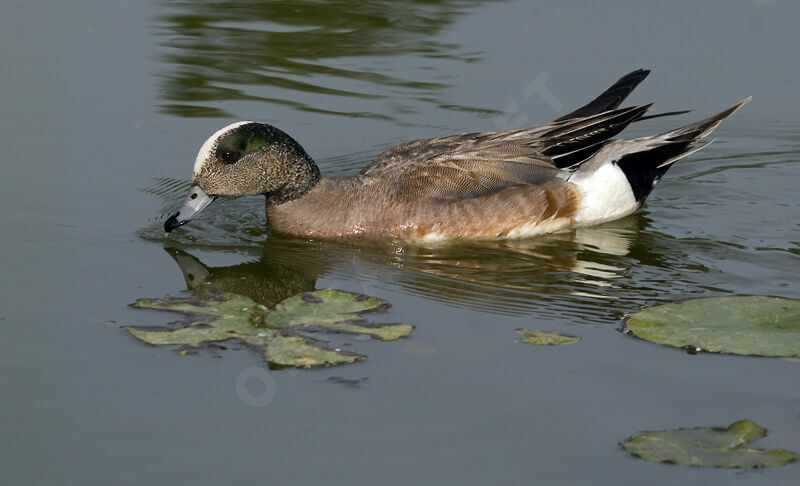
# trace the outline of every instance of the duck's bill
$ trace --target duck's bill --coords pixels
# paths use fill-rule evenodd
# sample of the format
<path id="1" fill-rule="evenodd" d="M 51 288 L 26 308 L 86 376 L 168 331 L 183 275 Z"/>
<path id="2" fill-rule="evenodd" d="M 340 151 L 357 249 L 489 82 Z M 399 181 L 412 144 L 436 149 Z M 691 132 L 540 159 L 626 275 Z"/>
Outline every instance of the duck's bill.
<path id="1" fill-rule="evenodd" d="M 202 189 L 198 186 L 192 186 L 186 199 L 178 212 L 174 214 L 164 222 L 164 230 L 168 233 L 176 228 L 185 224 L 195 217 L 197 214 L 214 201 L 215 196 L 210 196 L 204 193 Z"/>

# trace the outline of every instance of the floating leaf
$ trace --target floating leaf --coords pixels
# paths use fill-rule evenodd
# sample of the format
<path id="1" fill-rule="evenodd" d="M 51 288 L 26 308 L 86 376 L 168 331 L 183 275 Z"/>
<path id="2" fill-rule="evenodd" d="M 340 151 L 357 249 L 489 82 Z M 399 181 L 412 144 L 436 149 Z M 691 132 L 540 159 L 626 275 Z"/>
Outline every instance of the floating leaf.
<path id="1" fill-rule="evenodd" d="M 360 314 L 385 310 L 389 307 L 388 303 L 378 298 L 331 289 L 323 289 L 312 292 L 304 292 L 280 302 L 266 318 L 270 326 L 281 327 L 303 326 L 309 329 L 320 328 L 331 331 L 368 334 L 375 338 L 387 341 L 395 340 L 409 335 L 414 327 L 406 324 L 378 325 L 368 323 Z"/>
<path id="2" fill-rule="evenodd" d="M 547 331 L 525 329 L 519 328 L 516 332 L 527 335 L 518 341 L 521 342 L 536 345 L 554 345 L 575 342 L 579 340 L 579 337 L 564 335 Z"/>
<path id="3" fill-rule="evenodd" d="M 796 460 L 798 456 L 794 452 L 781 449 L 766 450 L 750 448 L 743 446 L 751 441 L 766 436 L 766 430 L 748 419 L 731 423 L 727 428 L 712 428 L 700 427 L 648 432 L 643 432 L 620 444 L 627 452 L 646 461 L 703 467 L 736 468 L 767 467 L 781 466 Z"/>
<path id="4" fill-rule="evenodd" d="M 622 329 L 626 332 L 646 340 L 666 345 L 694 350 L 700 350 L 744 355 L 800 357 L 800 300 L 761 296 L 728 296 L 724 297 L 703 298 L 651 307 L 630 316 Z"/>
<path id="5" fill-rule="evenodd" d="M 331 289 L 322 289 L 297 295 L 283 301 L 271 310 L 242 295 L 230 293 L 221 294 L 219 298 L 208 300 L 168 297 L 156 300 L 139 298 L 132 307 L 173 311 L 190 317 L 176 329 L 130 326 L 125 328 L 136 338 L 153 345 L 180 345 L 197 347 L 228 340 L 237 341 L 262 352 L 267 363 L 284 366 L 307 367 L 351 363 L 365 358 L 361 355 L 334 349 L 328 349 L 324 342 L 310 338 L 299 333 L 320 331 L 359 334 L 386 341 L 408 336 L 414 329 L 410 324 L 374 324 L 363 318 L 364 313 L 384 310 L 390 306 L 385 301 L 372 297 Z"/>

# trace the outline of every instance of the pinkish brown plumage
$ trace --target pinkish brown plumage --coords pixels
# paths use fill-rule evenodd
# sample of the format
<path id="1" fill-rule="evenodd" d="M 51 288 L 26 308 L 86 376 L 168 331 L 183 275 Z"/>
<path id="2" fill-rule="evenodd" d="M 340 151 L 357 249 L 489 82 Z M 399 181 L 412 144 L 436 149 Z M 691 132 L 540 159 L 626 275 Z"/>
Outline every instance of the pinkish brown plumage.
<path id="1" fill-rule="evenodd" d="M 409 240 L 431 240 L 465 238 L 494 238 L 513 237 L 515 231 L 532 224 L 549 233 L 570 227 L 576 210 L 577 194 L 565 181 L 557 179 L 538 185 L 514 186 L 483 197 L 463 199 L 425 198 L 397 198 L 394 190 L 388 190 L 380 182 L 369 177 L 356 178 L 324 179 L 303 197 L 278 205 L 268 205 L 267 214 L 271 228 L 279 232 L 313 238 L 349 238 L 360 237 Z"/>

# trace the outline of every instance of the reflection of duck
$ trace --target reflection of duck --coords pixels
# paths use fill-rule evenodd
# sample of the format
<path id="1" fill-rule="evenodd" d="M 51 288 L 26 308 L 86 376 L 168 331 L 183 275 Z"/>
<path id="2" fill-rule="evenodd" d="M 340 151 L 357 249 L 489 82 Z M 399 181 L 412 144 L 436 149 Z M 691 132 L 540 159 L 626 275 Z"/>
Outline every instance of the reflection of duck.
<path id="1" fill-rule="evenodd" d="M 384 293 L 389 288 L 453 306 L 498 314 L 569 316 L 582 320 L 608 321 L 608 317 L 639 307 L 630 300 L 672 295 L 670 289 L 678 285 L 680 295 L 690 292 L 678 277 L 673 285 L 660 280 L 654 288 L 648 282 L 687 263 L 680 242 L 664 238 L 657 233 L 640 231 L 649 223 L 644 215 L 639 214 L 599 226 L 524 240 L 442 242 L 429 244 L 376 242 L 372 244 L 344 245 L 338 242 L 309 242 L 272 235 L 259 244 L 256 259 L 230 266 L 208 267 L 195 257 L 175 248 L 166 248 L 182 270 L 189 289 L 196 291 L 207 289 L 243 294 L 269 307 L 292 295 L 321 286 L 332 286 L 384 298 L 399 304 L 396 298 Z M 632 270 L 644 275 L 639 279 L 629 278 Z"/>
<path id="2" fill-rule="evenodd" d="M 314 238 L 358 238 L 416 240 L 433 240 L 463 238 L 495 239 L 538 235 L 617 219 L 635 212 L 672 163 L 705 146 L 698 143 L 747 100 L 707 119 L 657 136 L 628 140 L 610 140 L 629 124 L 643 118 L 650 105 L 616 109 L 626 97 L 649 73 L 640 69 L 623 77 L 592 102 L 553 122 L 539 127 L 490 133 L 473 133 L 411 142 L 389 149 L 354 177 L 321 178 L 317 165 L 296 141 L 278 129 L 262 123 L 238 122 L 219 130 L 203 144 L 196 160 L 190 194 L 180 211 L 165 222 L 167 232 L 189 221 L 218 196 L 266 195 L 268 224 L 278 232 Z"/>
<path id="3" fill-rule="evenodd" d="M 270 247 L 271 252 L 264 252 L 260 259 L 223 267 L 208 267 L 200 259 L 176 247 L 164 247 L 165 251 L 174 259 L 183 274 L 188 289 L 194 292 L 203 292 L 209 290 L 228 292 L 244 295 L 261 304 L 271 307 L 283 300 L 304 291 L 314 290 L 318 275 L 325 270 L 325 264 L 314 259 L 312 255 L 305 255 L 301 258 L 294 258 L 294 249 L 289 245 L 275 244 L 273 237 Z"/>
<path id="4" fill-rule="evenodd" d="M 639 229 L 645 220 L 638 215 L 599 226 L 543 236 L 534 239 L 445 242 L 433 244 L 395 244 L 392 253 L 360 252 L 358 257 L 380 265 L 388 259 L 395 268 L 405 270 L 391 276 L 377 267 L 374 276 L 384 280 L 390 278 L 408 292 L 453 305 L 504 314 L 545 313 L 567 313 L 577 306 L 585 306 L 580 313 L 585 313 L 599 302 L 614 296 L 620 287 L 617 282 L 629 269 L 628 249 L 635 245 Z"/>

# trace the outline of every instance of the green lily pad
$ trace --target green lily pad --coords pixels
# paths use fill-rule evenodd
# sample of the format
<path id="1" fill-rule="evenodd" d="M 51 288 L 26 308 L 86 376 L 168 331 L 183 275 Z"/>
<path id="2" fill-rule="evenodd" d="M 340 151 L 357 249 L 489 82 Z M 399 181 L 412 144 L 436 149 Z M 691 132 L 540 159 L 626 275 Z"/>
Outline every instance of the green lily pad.
<path id="1" fill-rule="evenodd" d="M 579 341 L 578 337 L 559 334 L 554 332 L 519 328 L 516 331 L 521 334 L 525 334 L 525 337 L 521 338 L 518 342 L 526 343 L 536 345 L 553 345 L 569 343 Z"/>
<path id="2" fill-rule="evenodd" d="M 268 363 L 281 366 L 306 367 L 351 363 L 366 358 L 362 355 L 335 349 L 329 349 L 324 342 L 305 336 L 300 332 L 339 332 L 363 335 L 385 341 L 395 340 L 409 335 L 415 327 L 408 324 L 376 324 L 367 321 L 362 314 L 388 309 L 389 304 L 378 298 L 332 289 L 322 289 L 293 296 L 281 302 L 273 309 L 269 309 L 240 294 L 225 293 L 211 300 L 170 297 L 159 299 L 139 299 L 131 306 L 139 308 L 174 311 L 188 316 L 188 320 L 181 323 L 177 329 L 130 326 L 125 328 L 137 339 L 153 345 L 179 345 L 197 347 L 228 340 L 235 340 L 261 352 Z"/>
<path id="3" fill-rule="evenodd" d="M 798 456 L 795 452 L 780 449 L 766 450 L 744 447 L 747 443 L 765 436 L 767 431 L 750 420 L 741 420 L 731 424 L 726 428 L 709 428 L 705 427 L 685 428 L 661 431 L 643 432 L 620 444 L 629 453 L 647 461 L 702 467 L 735 468 L 770 467 L 782 466 L 796 460 Z"/>
<path id="4" fill-rule="evenodd" d="M 761 296 L 726 296 L 691 300 L 650 307 L 630 316 L 623 327 L 624 332 L 649 341 L 690 350 L 761 356 L 800 357 L 800 300 Z"/>

